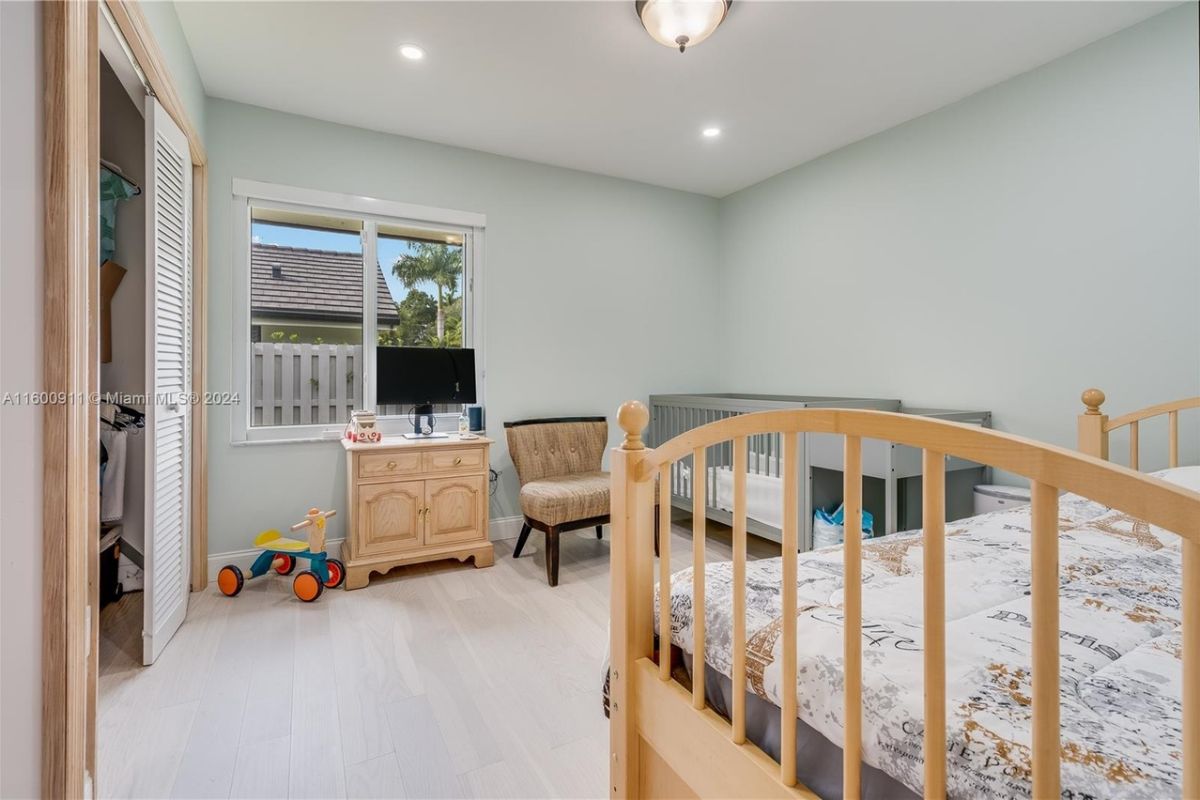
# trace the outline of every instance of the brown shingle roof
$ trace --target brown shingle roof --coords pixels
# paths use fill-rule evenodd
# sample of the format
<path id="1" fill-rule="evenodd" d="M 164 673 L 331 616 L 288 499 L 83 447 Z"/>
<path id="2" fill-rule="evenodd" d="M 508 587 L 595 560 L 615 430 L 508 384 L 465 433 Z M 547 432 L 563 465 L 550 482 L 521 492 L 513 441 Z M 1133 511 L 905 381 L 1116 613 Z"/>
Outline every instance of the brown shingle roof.
<path id="1" fill-rule="evenodd" d="M 330 321 L 360 321 L 362 317 L 362 257 L 358 254 L 253 243 L 251 249 L 251 315 L 296 319 Z M 393 325 L 398 319 L 381 267 L 376 273 L 377 287 L 378 319 Z"/>

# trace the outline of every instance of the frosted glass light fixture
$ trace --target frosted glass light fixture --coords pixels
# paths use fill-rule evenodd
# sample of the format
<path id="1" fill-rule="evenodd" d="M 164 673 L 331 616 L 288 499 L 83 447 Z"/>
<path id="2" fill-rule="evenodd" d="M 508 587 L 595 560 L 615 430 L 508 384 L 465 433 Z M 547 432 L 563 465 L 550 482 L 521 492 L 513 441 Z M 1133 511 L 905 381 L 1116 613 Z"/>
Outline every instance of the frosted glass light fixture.
<path id="1" fill-rule="evenodd" d="M 636 11 L 647 32 L 658 42 L 669 47 L 677 47 L 681 53 L 705 40 L 717 29 L 728 13 L 732 0 L 635 0 Z"/>

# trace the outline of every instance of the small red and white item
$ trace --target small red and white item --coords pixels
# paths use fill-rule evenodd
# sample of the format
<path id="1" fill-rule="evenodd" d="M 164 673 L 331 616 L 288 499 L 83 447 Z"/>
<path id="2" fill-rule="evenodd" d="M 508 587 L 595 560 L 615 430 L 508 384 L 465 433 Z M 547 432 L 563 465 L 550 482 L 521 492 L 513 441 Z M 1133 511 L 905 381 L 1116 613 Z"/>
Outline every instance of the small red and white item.
<path id="1" fill-rule="evenodd" d="M 345 438 L 355 443 L 379 443 L 383 436 L 376 426 L 376 416 L 374 412 L 363 410 L 352 411 L 350 420 L 345 431 Z"/>

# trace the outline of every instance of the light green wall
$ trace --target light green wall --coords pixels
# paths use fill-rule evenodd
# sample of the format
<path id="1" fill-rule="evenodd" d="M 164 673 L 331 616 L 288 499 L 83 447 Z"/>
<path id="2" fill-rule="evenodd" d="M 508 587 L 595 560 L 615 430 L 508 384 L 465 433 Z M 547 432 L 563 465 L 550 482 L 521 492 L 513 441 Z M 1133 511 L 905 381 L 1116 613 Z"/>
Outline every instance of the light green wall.
<path id="1" fill-rule="evenodd" d="M 1200 392 L 1200 197 L 1198 151 L 1197 4 L 1189 3 L 974 96 L 848 147 L 723 199 L 720 205 L 721 286 L 726 389 L 899 397 L 912 404 L 992 409 L 999 428 L 1071 446 L 1080 391 L 1093 384 L 1107 391 L 1113 413 Z M 1160 429 L 1146 432 L 1143 466 L 1166 465 Z M 1184 452 L 1195 464 L 1200 437 L 1193 421 L 1184 431 Z M 1115 440 L 1114 453 L 1125 453 L 1125 442 Z"/>
<path id="2" fill-rule="evenodd" d="M 210 390 L 230 390 L 232 347 L 232 179 L 238 177 L 486 214 L 485 287 L 486 409 L 489 435 L 499 439 L 492 461 L 503 477 L 491 510 L 493 518 L 517 515 L 515 477 L 503 443 L 502 421 L 542 415 L 608 414 L 613 444 L 619 437 L 613 414 L 622 401 L 660 391 L 698 391 L 711 385 L 716 347 L 716 199 L 348 127 L 210 98 L 206 111 L 210 172 Z M 344 454 L 337 442 L 231 446 L 229 408 L 210 409 L 209 546 L 212 553 L 248 548 L 255 532 L 289 522 L 309 506 L 342 508 L 345 502 Z M 344 515 L 332 519 L 330 537 L 343 536 Z"/>
<path id="3" fill-rule="evenodd" d="M 167 0 L 143 0 L 140 6 L 162 53 L 189 118 L 203 141 L 205 137 L 206 95 L 187 40 L 178 18 L 174 3 Z"/>

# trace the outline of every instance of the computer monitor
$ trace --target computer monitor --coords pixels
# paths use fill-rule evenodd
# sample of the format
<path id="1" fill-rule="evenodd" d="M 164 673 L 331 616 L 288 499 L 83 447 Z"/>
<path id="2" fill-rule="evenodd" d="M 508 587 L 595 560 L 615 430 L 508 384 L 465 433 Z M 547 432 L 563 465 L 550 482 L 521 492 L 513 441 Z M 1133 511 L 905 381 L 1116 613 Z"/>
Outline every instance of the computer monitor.
<path id="1" fill-rule="evenodd" d="M 376 399 L 379 404 L 413 406 L 414 435 L 421 433 L 420 418 L 432 416 L 432 405 L 442 403 L 468 404 L 476 402 L 476 380 L 474 350 L 468 348 L 408 347 L 392 347 L 378 346 L 376 350 Z"/>

